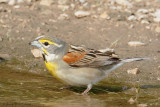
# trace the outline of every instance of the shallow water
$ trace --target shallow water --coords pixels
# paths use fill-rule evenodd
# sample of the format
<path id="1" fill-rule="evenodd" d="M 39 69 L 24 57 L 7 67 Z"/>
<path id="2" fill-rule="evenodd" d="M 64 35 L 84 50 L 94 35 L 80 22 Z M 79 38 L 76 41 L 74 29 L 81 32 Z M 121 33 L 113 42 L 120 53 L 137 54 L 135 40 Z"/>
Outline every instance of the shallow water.
<path id="1" fill-rule="evenodd" d="M 20 69 L 11 69 L 11 67 L 7 66 L 6 67 L 6 62 L 0 62 L 0 106 L 3 107 L 7 107 L 11 106 L 18 107 L 52 107 L 72 107 L 70 106 L 79 107 L 83 107 L 81 106 L 90 107 L 104 107 L 108 106 L 117 107 L 125 107 L 132 106 L 134 107 L 140 104 L 156 107 L 154 106 L 160 106 L 160 85 L 146 85 L 138 86 L 140 85 L 132 86 L 134 85 L 118 82 L 113 81 L 115 80 L 110 79 L 110 83 L 109 81 L 108 83 L 106 79 L 95 86 L 93 88 L 89 93 L 88 95 L 82 96 L 80 93 L 85 90 L 85 87 L 73 87 L 69 89 L 60 90 L 59 88 L 65 85 L 61 83 L 55 79 L 50 75 L 46 75 L 31 73 L 27 71 Z M 133 104 L 129 104 L 132 102 L 128 102 L 130 98 L 133 98 Z M 8 64 L 12 64 L 9 61 Z M 18 62 L 14 64 L 18 64 Z"/>

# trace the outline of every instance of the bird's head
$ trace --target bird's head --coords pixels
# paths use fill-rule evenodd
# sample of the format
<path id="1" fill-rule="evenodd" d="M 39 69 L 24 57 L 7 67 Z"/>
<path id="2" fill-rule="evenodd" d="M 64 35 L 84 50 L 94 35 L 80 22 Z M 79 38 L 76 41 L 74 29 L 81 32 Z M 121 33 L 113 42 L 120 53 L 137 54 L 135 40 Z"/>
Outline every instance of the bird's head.
<path id="1" fill-rule="evenodd" d="M 52 36 L 53 37 L 45 36 L 42 36 L 38 37 L 33 41 L 28 44 L 38 47 L 41 51 L 44 58 L 45 57 L 49 57 L 53 56 L 51 57 L 55 56 L 59 57 L 63 57 L 63 56 L 67 51 L 68 48 L 66 47 L 68 47 L 66 43 L 66 42 L 63 41 L 56 37 Z"/>

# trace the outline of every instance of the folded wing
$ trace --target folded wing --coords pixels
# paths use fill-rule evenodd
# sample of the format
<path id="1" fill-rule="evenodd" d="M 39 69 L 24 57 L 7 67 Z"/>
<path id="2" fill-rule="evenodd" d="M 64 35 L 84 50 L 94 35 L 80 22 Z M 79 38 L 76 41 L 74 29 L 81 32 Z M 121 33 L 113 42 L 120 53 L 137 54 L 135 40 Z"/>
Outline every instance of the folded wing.
<path id="1" fill-rule="evenodd" d="M 63 57 L 63 60 L 71 66 L 74 67 L 101 67 L 114 64 L 120 61 L 121 60 L 117 57 L 113 57 L 112 54 L 114 53 L 103 52 L 96 50 L 83 47 L 79 47 L 71 45 L 70 48 L 69 52 Z"/>

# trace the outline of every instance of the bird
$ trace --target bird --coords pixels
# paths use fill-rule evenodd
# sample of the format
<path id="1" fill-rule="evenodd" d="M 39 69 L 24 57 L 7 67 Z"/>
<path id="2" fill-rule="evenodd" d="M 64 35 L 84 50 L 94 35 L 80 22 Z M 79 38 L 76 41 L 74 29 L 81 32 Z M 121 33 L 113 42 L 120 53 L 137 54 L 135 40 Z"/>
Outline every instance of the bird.
<path id="1" fill-rule="evenodd" d="M 30 45 L 35 46 L 41 51 L 43 59 L 48 70 L 56 79 L 70 86 L 87 86 L 87 87 L 81 95 L 85 95 L 91 90 L 92 86 L 96 84 L 105 78 L 108 74 L 124 64 L 129 62 L 142 60 L 147 58 L 138 57 L 136 58 L 130 58 L 122 59 L 114 55 L 114 52 L 108 52 L 104 50 L 98 50 L 90 48 L 84 47 L 86 46 L 81 46 L 73 45 L 69 44 L 55 36 L 39 36 L 29 43 Z"/>

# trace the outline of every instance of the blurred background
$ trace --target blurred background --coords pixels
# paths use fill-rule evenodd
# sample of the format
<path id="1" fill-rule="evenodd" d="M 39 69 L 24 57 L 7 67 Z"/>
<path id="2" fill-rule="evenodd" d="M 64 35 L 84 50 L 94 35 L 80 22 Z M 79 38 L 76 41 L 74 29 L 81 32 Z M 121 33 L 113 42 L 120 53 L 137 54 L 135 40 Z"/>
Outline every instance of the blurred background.
<path id="1" fill-rule="evenodd" d="M 146 107 L 160 107 L 160 0 L 0 0 L 0 106 L 31 107 L 47 106 L 48 107 L 60 107 L 64 106 L 68 107 L 72 106 L 79 107 L 83 106 L 90 107 L 104 107 L 108 106 L 119 107 L 131 106 Z M 58 89 L 64 85 L 49 74 L 41 58 L 35 58 L 30 51 L 35 47 L 29 46 L 28 43 L 40 35 L 55 36 L 65 41 L 70 44 L 81 45 L 91 48 L 98 49 L 110 48 L 114 50 L 118 56 L 122 58 L 139 57 L 147 57 L 151 59 L 138 62 L 134 62 L 127 64 L 112 72 L 101 82 L 93 87 L 87 96 L 81 96 L 80 93 L 87 87 L 75 87 L 65 90 L 60 90 Z"/>

